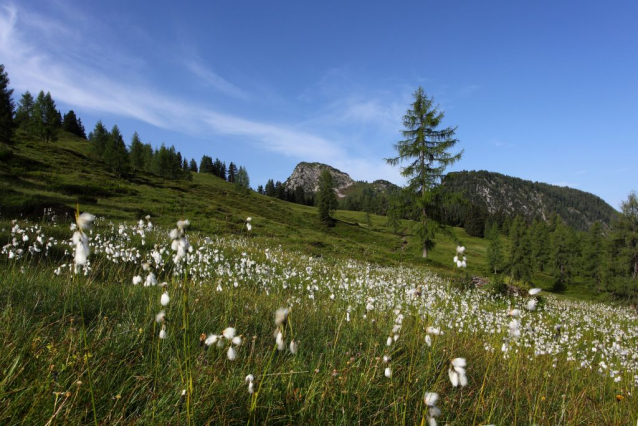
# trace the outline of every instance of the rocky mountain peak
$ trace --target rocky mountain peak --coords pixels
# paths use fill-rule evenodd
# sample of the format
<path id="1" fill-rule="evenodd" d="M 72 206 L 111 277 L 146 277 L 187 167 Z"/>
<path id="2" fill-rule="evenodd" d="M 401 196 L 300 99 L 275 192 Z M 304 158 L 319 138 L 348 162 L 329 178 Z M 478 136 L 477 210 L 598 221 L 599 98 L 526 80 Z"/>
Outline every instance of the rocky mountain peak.
<path id="1" fill-rule="evenodd" d="M 348 174 L 328 165 L 321 163 L 314 163 L 300 162 L 295 168 L 291 175 L 284 184 L 287 190 L 293 191 L 300 185 L 306 193 L 316 193 L 318 190 L 320 176 L 323 170 L 329 170 L 338 196 L 343 197 L 342 191 L 356 183 Z"/>

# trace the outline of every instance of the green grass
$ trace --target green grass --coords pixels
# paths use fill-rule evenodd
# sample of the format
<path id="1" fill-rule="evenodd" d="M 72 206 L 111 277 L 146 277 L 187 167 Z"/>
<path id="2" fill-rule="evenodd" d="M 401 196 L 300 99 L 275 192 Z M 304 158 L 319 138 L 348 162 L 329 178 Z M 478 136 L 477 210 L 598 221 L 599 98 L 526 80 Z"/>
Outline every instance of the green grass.
<path id="1" fill-rule="evenodd" d="M 316 258 L 254 237 L 214 237 L 210 245 L 202 242 L 206 232 L 191 231 L 191 240 L 201 257 L 193 258 L 187 279 L 183 273 L 175 275 L 170 251 L 164 254 L 165 263 L 153 269 L 160 281 L 167 281 L 171 301 L 166 308 L 168 339 L 158 340 L 159 325 L 153 320 L 160 307 L 161 288 L 131 285 L 133 275 L 146 275 L 141 266 L 155 245 L 170 245 L 164 228 L 136 236 L 132 227 L 124 228 L 124 237 L 105 220 L 99 223 L 92 235 L 95 253 L 110 245 L 139 252 L 141 257 L 131 262 L 102 253 L 92 254 L 89 275 L 74 275 L 64 268 L 59 276 L 53 270 L 72 258 L 62 252 L 70 233 L 64 221 L 35 228 L 33 224 L 19 223 L 30 241 L 17 245 L 26 248 L 39 234 L 56 239 L 47 256 L 42 252 L 11 260 L 2 256 L 0 282 L 0 372 L 0 424 L 93 424 L 94 414 L 99 424 L 419 424 L 425 420 L 424 392 L 439 392 L 440 424 L 537 424 L 541 425 L 630 424 L 636 421 L 636 385 L 627 366 L 620 384 L 567 360 L 565 350 L 555 355 L 534 355 L 534 347 L 546 347 L 544 334 L 558 323 L 564 324 L 567 333 L 581 332 L 583 336 L 565 347 L 577 353 L 592 340 L 608 346 L 614 338 L 606 333 L 611 326 L 623 331 L 622 347 L 635 348 L 638 319 L 624 311 L 547 299 L 540 312 L 528 314 L 521 320 L 540 328 L 537 339 L 527 335 L 512 344 L 509 359 L 499 352 L 506 329 L 494 333 L 495 324 L 507 324 L 507 306 L 525 304 L 525 299 L 504 299 L 479 291 L 463 291 L 413 265 L 387 268 L 335 257 Z M 199 334 L 218 333 L 232 325 L 244 339 L 235 362 L 226 359 L 226 347 L 202 349 Z M 274 310 L 286 306 L 292 308 L 284 338 L 299 341 L 299 354 L 274 350 Z M 469 385 L 461 389 L 451 387 L 447 372 L 451 358 L 466 357 Z M 396 308 L 404 315 L 400 338 L 390 347 L 385 346 L 397 317 Z M 427 326 L 441 327 L 445 334 L 433 337 L 432 348 L 423 343 Z M 248 373 L 257 376 L 258 396 L 248 394 L 244 378 Z M 408 298 L 404 290 L 417 285 L 428 285 L 420 299 Z M 191 389 L 188 400 L 179 402 L 182 389 Z M 386 366 L 392 367 L 392 379 L 383 376 Z M 183 303 L 184 288 L 189 288 L 188 303 Z M 610 370 L 621 364 L 609 357 Z M 383 355 L 391 356 L 390 364 L 383 363 Z M 366 304 L 372 301 L 373 309 L 366 313 Z M 256 224 L 252 231 L 257 235 L 262 231 Z M 5 232 L 13 225 L 3 221 Z M 589 354 L 594 363 L 602 358 Z M 483 322 L 488 315 L 496 320 Z"/>

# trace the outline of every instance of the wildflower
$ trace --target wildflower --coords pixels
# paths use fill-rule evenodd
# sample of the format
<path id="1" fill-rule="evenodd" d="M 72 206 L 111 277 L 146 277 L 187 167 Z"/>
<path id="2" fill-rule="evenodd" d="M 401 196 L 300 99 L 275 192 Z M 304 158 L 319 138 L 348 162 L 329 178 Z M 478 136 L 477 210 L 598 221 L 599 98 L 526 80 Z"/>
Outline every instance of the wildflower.
<path id="1" fill-rule="evenodd" d="M 389 348 L 392 345 L 393 341 L 393 337 L 391 336 L 390 335 L 387 339 L 386 344 Z"/>
<path id="2" fill-rule="evenodd" d="M 430 348 L 432 344 L 431 336 L 426 334 L 425 338 L 425 342 Z"/>
<path id="3" fill-rule="evenodd" d="M 137 285 L 141 283 L 142 281 L 142 277 L 138 275 L 136 276 L 134 276 L 132 281 L 133 285 Z"/>
<path id="4" fill-rule="evenodd" d="M 539 288 L 533 288 L 528 291 L 529 295 L 533 296 L 539 294 L 542 290 Z"/>
<path id="5" fill-rule="evenodd" d="M 298 349 L 298 345 L 296 341 L 294 339 L 292 340 L 291 341 L 289 347 L 290 352 L 294 355 L 296 354 Z"/>
<path id="6" fill-rule="evenodd" d="M 162 326 L 162 329 L 160 330 L 159 337 L 161 339 L 165 339 L 167 338 L 167 334 L 165 328 L 165 326 Z"/>
<path id="7" fill-rule="evenodd" d="M 79 215 L 78 216 L 76 212 L 76 224 L 80 231 L 87 231 L 91 229 L 96 218 L 95 216 L 87 212 L 83 213 Z"/>
<path id="8" fill-rule="evenodd" d="M 168 292 L 165 291 L 162 295 L 160 301 L 161 305 L 163 306 L 167 306 L 170 301 L 170 298 Z"/>
<path id="9" fill-rule="evenodd" d="M 538 302 L 536 299 L 532 299 L 528 301 L 526 306 L 527 310 L 532 311 L 534 311 L 536 308 Z"/>
<path id="10" fill-rule="evenodd" d="M 392 376 L 392 371 L 390 367 L 386 367 L 388 368 L 385 368 L 384 374 L 386 378 L 391 378 Z"/>
<path id="11" fill-rule="evenodd" d="M 236 329 L 232 327 L 227 327 L 229 328 L 224 329 L 222 333 L 223 337 L 229 340 L 233 339 L 236 335 Z"/>
<path id="12" fill-rule="evenodd" d="M 439 335 L 443 334 L 439 328 L 437 328 L 429 326 L 429 327 L 426 328 L 426 333 L 428 334 Z"/>
<path id="13" fill-rule="evenodd" d="M 212 334 L 211 334 L 204 340 L 204 344 L 208 347 L 217 342 L 219 338 L 219 336 Z"/>
<path id="14" fill-rule="evenodd" d="M 277 350 L 281 351 L 285 349 L 285 342 L 283 338 L 283 334 L 280 332 L 282 331 L 278 331 L 276 337 Z"/>
<path id="15" fill-rule="evenodd" d="M 289 309 L 287 308 L 280 308 L 276 311 L 275 318 L 275 323 L 278 327 L 281 326 L 285 326 L 287 321 L 287 318 L 289 313 Z"/>
<path id="16" fill-rule="evenodd" d="M 434 392 L 427 392 L 424 396 L 424 400 L 425 404 L 429 407 L 428 412 L 428 426 L 436 426 L 436 419 L 441 413 L 440 409 L 436 405 L 439 395 Z"/>
<path id="17" fill-rule="evenodd" d="M 236 349 L 231 346 L 230 346 L 227 352 L 227 355 L 228 359 L 232 361 L 236 359 L 237 355 L 237 353 Z"/>
<path id="18" fill-rule="evenodd" d="M 156 322 L 161 323 L 165 322 L 167 320 L 166 315 L 164 310 L 161 310 L 156 316 Z"/>
<path id="19" fill-rule="evenodd" d="M 457 254 L 462 255 L 464 254 L 465 248 L 464 246 L 457 246 L 456 250 Z"/>
<path id="20" fill-rule="evenodd" d="M 245 377 L 245 382 L 249 383 L 248 384 L 248 391 L 250 394 L 254 393 L 254 376 L 251 374 L 250 374 Z"/>
<path id="21" fill-rule="evenodd" d="M 242 340 L 241 336 L 234 336 L 231 341 L 233 345 L 240 346 L 242 342 Z"/>
<path id="22" fill-rule="evenodd" d="M 450 380 L 454 388 L 455 387 L 459 386 L 463 387 L 467 385 L 467 380 L 465 368 L 466 364 L 466 360 L 463 358 L 456 358 L 451 361 L 451 364 L 448 372 Z"/>

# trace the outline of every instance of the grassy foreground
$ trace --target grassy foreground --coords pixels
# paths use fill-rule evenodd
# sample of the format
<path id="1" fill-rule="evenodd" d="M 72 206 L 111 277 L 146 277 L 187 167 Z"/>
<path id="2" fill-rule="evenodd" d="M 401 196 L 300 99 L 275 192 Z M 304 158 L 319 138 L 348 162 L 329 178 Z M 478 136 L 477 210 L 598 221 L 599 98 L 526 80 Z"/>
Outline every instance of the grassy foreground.
<path id="1" fill-rule="evenodd" d="M 468 290 L 415 266 L 377 266 L 339 256 L 318 258 L 259 238 L 269 228 L 255 224 L 251 233 L 239 225 L 237 235 L 223 236 L 197 231 L 197 222 L 188 234 L 192 248 L 185 262 L 176 263 L 167 230 L 143 222 L 134 226 L 102 219 L 90 234 L 91 254 L 88 267 L 77 274 L 72 273 L 73 248 L 67 222 L 43 224 L 1 222 L 3 242 L 0 281 L 0 424 L 399 424 L 502 425 L 525 424 L 554 425 L 634 425 L 638 419 L 636 395 L 638 375 L 638 317 L 628 309 L 535 296 L 539 305 L 532 311 L 525 309 L 532 297 L 503 298 L 477 290 Z M 467 387 L 453 387 L 448 374 L 453 358 L 466 358 Z M 274 334 L 276 309 L 290 308 L 289 320 L 279 328 L 285 347 L 278 351 Z M 207 348 L 200 339 L 228 329 L 234 327 L 242 342 L 221 339 Z M 438 392 L 440 416 L 433 418 L 423 400 L 426 392 Z M 165 281 L 170 301 L 165 308 L 159 303 Z M 155 316 L 164 309 L 167 321 L 158 323 Z M 244 377 L 254 375 L 252 394 Z M 236 359 L 229 360 L 229 347 L 236 349 Z M 298 347 L 293 355 L 289 347 L 293 338 Z M 521 314 L 508 315 L 516 307 Z M 159 339 L 163 327 L 167 338 Z"/>

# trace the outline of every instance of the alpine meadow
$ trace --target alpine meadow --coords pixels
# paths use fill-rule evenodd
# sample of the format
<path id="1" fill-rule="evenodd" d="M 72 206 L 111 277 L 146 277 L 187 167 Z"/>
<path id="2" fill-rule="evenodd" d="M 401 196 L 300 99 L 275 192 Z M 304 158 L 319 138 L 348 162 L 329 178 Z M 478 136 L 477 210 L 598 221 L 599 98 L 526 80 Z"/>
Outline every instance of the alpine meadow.
<path id="1" fill-rule="evenodd" d="M 0 425 L 638 425 L 638 196 L 632 187 L 635 134 L 627 123 L 637 110 L 630 96 L 638 60 L 624 54 L 638 32 L 631 23 L 638 7 L 581 4 L 577 23 L 570 8 L 543 2 L 566 26 L 561 30 L 536 6 L 510 3 L 452 6 L 429 2 L 401 6 L 382 3 L 302 5 L 148 5 L 148 9 L 118 1 L 110 5 L 31 1 L 19 4 L 0 2 L 0 245 Z M 620 65 L 602 78 L 590 50 Z M 584 27 L 600 20 L 603 46 L 590 38 Z M 599 81 L 590 90 L 576 83 L 582 78 Z"/>

